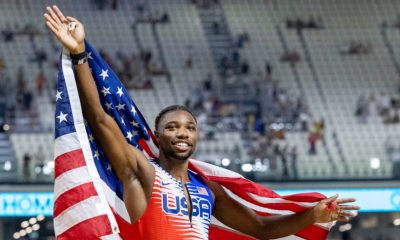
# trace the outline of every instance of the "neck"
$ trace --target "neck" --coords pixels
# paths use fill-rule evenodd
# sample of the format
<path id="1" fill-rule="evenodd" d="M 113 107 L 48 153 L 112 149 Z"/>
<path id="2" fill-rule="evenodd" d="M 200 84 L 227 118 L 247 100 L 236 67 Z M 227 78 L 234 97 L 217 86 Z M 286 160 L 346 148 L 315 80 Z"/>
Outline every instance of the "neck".
<path id="1" fill-rule="evenodd" d="M 160 156 L 158 160 L 160 166 L 172 176 L 183 183 L 189 182 L 190 181 L 188 175 L 188 160 L 179 160 L 166 158 L 160 155 Z"/>

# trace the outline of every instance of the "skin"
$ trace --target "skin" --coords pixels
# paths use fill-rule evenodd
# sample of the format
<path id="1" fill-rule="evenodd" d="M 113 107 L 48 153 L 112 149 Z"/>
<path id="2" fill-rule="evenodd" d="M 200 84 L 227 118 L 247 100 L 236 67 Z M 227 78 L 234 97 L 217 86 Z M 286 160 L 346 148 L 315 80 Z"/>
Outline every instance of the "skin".
<path id="1" fill-rule="evenodd" d="M 124 201 L 132 223 L 138 220 L 144 213 L 149 203 L 155 177 L 155 170 L 141 151 L 133 147 L 128 143 L 115 122 L 101 107 L 99 98 L 94 81 L 87 63 L 75 66 L 78 89 L 84 115 L 92 129 L 95 136 L 104 150 L 113 168 L 123 185 Z M 357 214 L 349 210 L 358 210 L 359 206 L 344 205 L 356 201 L 352 198 L 338 199 L 338 195 L 320 201 L 315 207 L 305 211 L 291 215 L 263 217 L 229 197 L 220 185 L 214 182 L 206 181 L 213 193 L 214 203 L 213 215 L 225 225 L 244 233 L 260 239 L 278 238 L 293 234 L 314 223 L 324 223 L 334 221 L 348 221 Z M 159 144 L 160 156 L 157 160 L 161 167 L 184 184 L 190 180 L 187 173 L 188 165 L 188 159 L 195 150 L 197 139 L 197 127 L 195 119 L 185 111 L 172 111 L 165 114 L 158 125 L 155 134 Z M 84 42 L 85 34 L 84 27 L 77 19 L 70 17 L 65 17 L 57 7 L 47 7 L 47 11 L 44 15 L 46 24 L 61 44 L 73 54 L 82 53 L 85 49 Z M 72 29 L 68 26 L 72 23 L 76 24 Z M 338 206 L 334 209 L 328 209 L 332 205 Z"/>

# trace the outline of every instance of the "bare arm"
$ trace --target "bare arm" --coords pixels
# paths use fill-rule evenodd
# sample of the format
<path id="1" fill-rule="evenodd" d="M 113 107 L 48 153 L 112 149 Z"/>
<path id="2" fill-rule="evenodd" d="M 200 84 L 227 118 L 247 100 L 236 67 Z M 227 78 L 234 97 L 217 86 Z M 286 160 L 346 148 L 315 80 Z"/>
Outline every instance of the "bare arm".
<path id="1" fill-rule="evenodd" d="M 147 176 L 149 172 L 152 168 L 143 153 L 129 144 L 122 133 L 114 119 L 109 116 L 104 110 L 100 103 L 100 100 L 94 80 L 89 69 L 88 62 L 75 67 L 77 78 L 76 82 L 78 87 L 79 94 L 84 116 L 93 130 L 96 140 L 100 143 L 112 165 L 118 177 L 123 181 L 127 178 L 131 179 L 131 175 L 132 173 L 139 178 Z M 151 169 L 145 169 L 149 167 Z"/>
<path id="2" fill-rule="evenodd" d="M 219 184 L 208 182 L 208 184 L 212 190 L 215 196 L 215 202 L 213 214 L 219 221 L 232 228 L 246 234 L 257 238 L 258 239 L 270 239 L 284 237 L 296 233 L 310 225 L 319 222 L 328 222 L 337 220 L 348 221 L 350 217 L 356 216 L 354 214 L 343 210 L 358 210 L 358 206 L 340 206 L 341 211 L 339 215 L 338 210 L 328 210 L 327 207 L 331 202 L 341 203 L 354 202 L 354 199 L 342 199 L 336 200 L 337 196 L 327 199 L 321 201 L 318 205 L 311 209 L 299 213 L 288 215 L 279 215 L 264 217 L 260 216 L 251 209 L 241 204 L 230 197 Z"/>
<path id="3" fill-rule="evenodd" d="M 145 209 L 151 194 L 154 178 L 154 169 L 143 154 L 143 153 L 129 144 L 115 121 L 106 113 L 101 105 L 95 82 L 90 71 L 88 63 L 75 65 L 76 77 L 76 81 L 84 115 L 89 124 L 92 129 L 97 141 L 99 142 L 103 149 L 117 175 L 123 184 L 124 190 L 125 201 L 132 220 L 137 219 Z M 84 42 L 85 34 L 83 25 L 77 20 L 71 17 L 65 17 L 55 5 L 53 8 L 48 7 L 45 16 L 47 25 L 62 44 L 69 50 L 71 54 L 77 54 L 85 51 L 85 47 Z M 74 24 L 72 30 L 68 25 L 72 23 Z"/>

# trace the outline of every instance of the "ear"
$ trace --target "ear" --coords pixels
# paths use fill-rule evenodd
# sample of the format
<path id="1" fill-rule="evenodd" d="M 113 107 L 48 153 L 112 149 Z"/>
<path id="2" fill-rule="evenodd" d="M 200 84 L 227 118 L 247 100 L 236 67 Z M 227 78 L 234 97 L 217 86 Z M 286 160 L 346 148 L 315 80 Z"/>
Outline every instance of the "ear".
<path id="1" fill-rule="evenodd" d="M 158 141 L 160 134 L 160 133 L 157 129 L 156 131 L 155 129 L 154 134 L 157 140 Z"/>
<path id="2" fill-rule="evenodd" d="M 159 146 L 159 140 L 160 132 L 156 130 L 154 132 L 155 139 L 156 137 L 156 142 L 155 144 L 158 148 Z"/>

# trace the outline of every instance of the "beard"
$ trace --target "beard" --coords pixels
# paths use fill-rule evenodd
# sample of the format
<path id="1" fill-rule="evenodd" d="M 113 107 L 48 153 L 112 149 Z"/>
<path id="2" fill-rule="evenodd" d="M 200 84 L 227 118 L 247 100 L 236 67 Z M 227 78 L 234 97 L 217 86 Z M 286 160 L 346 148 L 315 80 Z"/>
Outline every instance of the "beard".
<path id="1" fill-rule="evenodd" d="M 180 161 L 184 161 L 188 160 L 191 155 L 193 154 L 194 150 L 194 149 L 189 150 L 191 151 L 185 152 L 177 152 L 170 148 L 163 151 L 164 155 L 167 159 L 175 159 Z"/>

